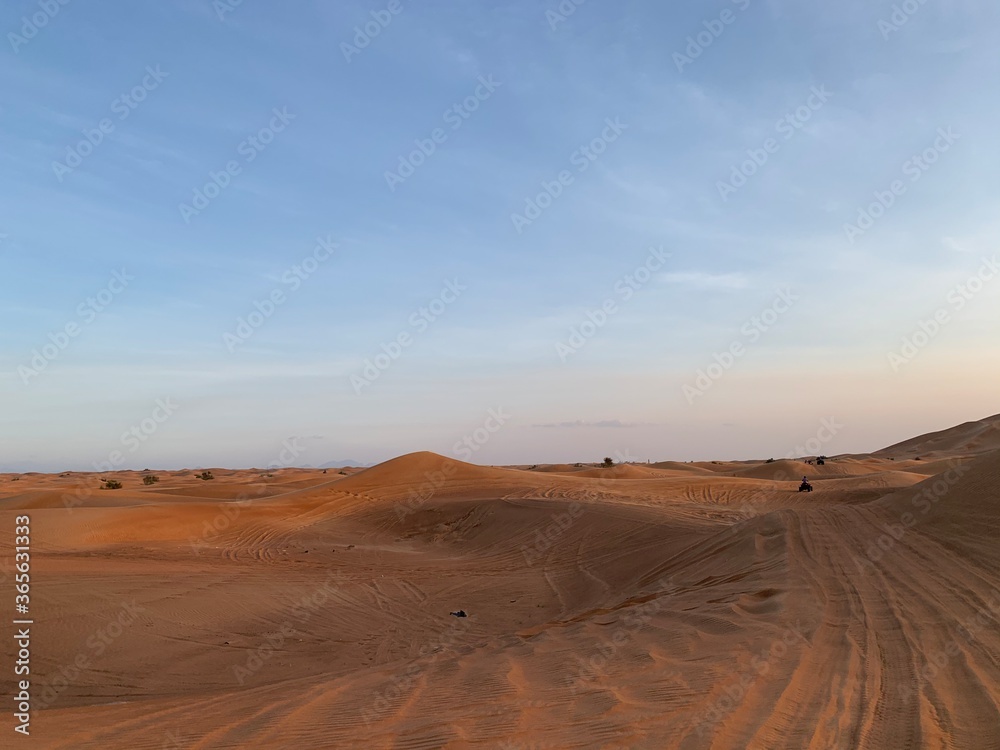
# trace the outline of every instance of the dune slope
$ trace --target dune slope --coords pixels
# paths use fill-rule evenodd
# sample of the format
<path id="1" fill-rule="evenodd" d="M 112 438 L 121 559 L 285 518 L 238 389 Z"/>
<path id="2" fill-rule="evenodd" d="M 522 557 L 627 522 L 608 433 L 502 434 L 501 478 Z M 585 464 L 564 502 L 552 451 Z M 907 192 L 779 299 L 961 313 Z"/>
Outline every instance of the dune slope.
<path id="1" fill-rule="evenodd" d="M 90 477 L 26 478 L 0 502 L 3 523 L 26 511 L 33 519 L 35 648 L 33 746 L 51 748 L 317 748 L 834 748 L 1000 748 L 1000 505 L 1000 450 L 963 463 L 942 457 L 941 472 L 930 477 L 884 459 L 853 458 L 818 468 L 794 462 L 687 469 L 683 464 L 560 473 L 481 467 L 422 452 L 347 476 L 291 469 L 271 478 L 239 471 L 206 484 L 179 472 L 146 489 L 132 476 L 122 491 L 77 492 Z M 816 492 L 796 493 L 797 472 L 815 472 Z"/>

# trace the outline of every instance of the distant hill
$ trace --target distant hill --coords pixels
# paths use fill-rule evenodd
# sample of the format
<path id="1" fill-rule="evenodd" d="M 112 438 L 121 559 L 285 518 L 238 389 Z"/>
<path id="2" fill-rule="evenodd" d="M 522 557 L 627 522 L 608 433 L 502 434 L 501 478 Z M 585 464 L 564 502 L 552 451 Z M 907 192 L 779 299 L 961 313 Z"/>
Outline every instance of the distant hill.
<path id="1" fill-rule="evenodd" d="M 912 457 L 929 455 L 933 456 L 940 453 L 974 455 L 1000 449 L 1000 414 L 977 421 L 964 423 L 958 426 L 912 438 L 876 452 L 872 456 Z"/>
<path id="2" fill-rule="evenodd" d="M 325 463 L 315 468 L 326 469 L 359 468 L 367 468 L 375 464 L 365 463 L 355 459 L 346 459 L 344 460 L 338 460 Z"/>

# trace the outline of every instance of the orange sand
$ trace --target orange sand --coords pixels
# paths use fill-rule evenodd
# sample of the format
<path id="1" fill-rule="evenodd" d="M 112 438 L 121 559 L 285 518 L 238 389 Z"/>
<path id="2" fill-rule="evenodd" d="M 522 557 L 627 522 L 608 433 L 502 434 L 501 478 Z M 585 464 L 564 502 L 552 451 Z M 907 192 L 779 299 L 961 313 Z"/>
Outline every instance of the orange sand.
<path id="1" fill-rule="evenodd" d="M 33 714 L 30 741 L 13 734 L 8 703 L 2 747 L 86 749 L 235 748 L 604 748 L 814 750 L 1000 747 L 1000 418 L 992 418 L 863 456 L 833 458 L 824 468 L 796 461 L 525 468 L 482 468 L 427 453 L 405 456 L 364 471 L 280 470 L 268 479 L 258 472 L 214 470 L 215 481 L 199 481 L 192 472 L 159 472 L 160 484 L 144 487 L 139 472 L 111 473 L 125 488 L 100 491 L 98 474 L 0 476 L 0 559 L 5 608 L 11 607 L 13 518 L 26 512 L 32 518 Z M 12 694 L 13 639 L 1 639 L 2 692 Z M 802 473 L 814 479 L 815 493 L 795 492 Z"/>

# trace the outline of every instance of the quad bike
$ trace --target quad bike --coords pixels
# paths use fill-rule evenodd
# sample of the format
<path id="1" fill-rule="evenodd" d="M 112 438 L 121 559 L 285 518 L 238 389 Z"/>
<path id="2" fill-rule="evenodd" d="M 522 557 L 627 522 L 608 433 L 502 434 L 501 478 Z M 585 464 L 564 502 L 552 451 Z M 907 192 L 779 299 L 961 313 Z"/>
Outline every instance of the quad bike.
<path id="1" fill-rule="evenodd" d="M 798 491 L 801 492 L 812 492 L 814 488 L 809 482 L 805 481 L 800 484 Z"/>

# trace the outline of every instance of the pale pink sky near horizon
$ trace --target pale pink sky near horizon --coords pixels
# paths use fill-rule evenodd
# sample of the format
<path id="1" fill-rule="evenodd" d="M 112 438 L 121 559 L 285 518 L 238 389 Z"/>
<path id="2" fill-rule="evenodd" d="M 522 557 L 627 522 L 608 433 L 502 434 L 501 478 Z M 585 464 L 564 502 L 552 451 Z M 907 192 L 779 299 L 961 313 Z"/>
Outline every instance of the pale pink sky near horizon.
<path id="1" fill-rule="evenodd" d="M 41 434 L 29 441 L 4 436 L 2 471 L 96 470 L 118 450 L 124 457 L 115 469 L 170 469 L 204 467 L 246 468 L 282 464 L 301 466 L 351 459 L 368 464 L 423 450 L 486 465 L 599 461 L 605 456 L 626 456 L 639 460 L 745 460 L 787 456 L 815 436 L 829 436 L 824 424 L 837 426 L 820 452 L 830 454 L 871 452 L 916 436 L 1000 413 L 994 387 L 982 379 L 957 376 L 928 361 L 922 369 L 890 377 L 846 370 L 808 375 L 797 372 L 779 373 L 748 366 L 724 376 L 695 405 L 687 405 L 676 385 L 667 391 L 672 402 L 667 409 L 656 400 L 663 380 L 653 377 L 620 378 L 609 374 L 598 380 L 598 390 L 607 395 L 600 401 L 573 399 L 574 383 L 566 376 L 538 385 L 532 393 L 515 393 L 516 386 L 477 407 L 468 396 L 451 404 L 411 404 L 406 420 L 364 423 L 364 409 L 339 418 L 302 412 L 310 396 L 301 392 L 256 413 L 234 413 L 228 425 L 204 417 L 198 402 L 176 401 L 177 410 L 131 453 L 119 437 L 130 424 L 97 441 L 93 433 L 63 434 L 60 443 L 88 442 L 88 463 L 74 456 L 34 461 L 30 447 L 53 442 Z M 504 424 L 481 443 L 491 410 L 503 416 Z M 985 370 L 996 355 L 986 351 L 977 363 Z M 390 402 L 380 406 L 383 416 L 403 404 Z M 151 411 L 144 407 L 130 425 L 138 425 Z M 475 451 L 462 442 L 468 436 Z M 233 442 L 234 432 L 244 436 Z"/>

